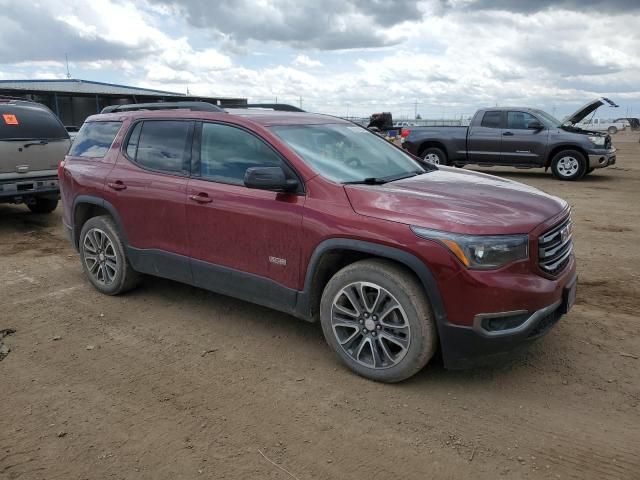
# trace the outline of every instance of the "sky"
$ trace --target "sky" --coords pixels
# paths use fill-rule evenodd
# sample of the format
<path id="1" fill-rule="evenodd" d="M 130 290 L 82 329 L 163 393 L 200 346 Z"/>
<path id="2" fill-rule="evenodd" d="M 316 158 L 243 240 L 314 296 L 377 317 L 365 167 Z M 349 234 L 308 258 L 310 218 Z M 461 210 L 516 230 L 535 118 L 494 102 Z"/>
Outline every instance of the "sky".
<path id="1" fill-rule="evenodd" d="M 595 97 L 608 96 L 621 106 L 617 110 L 602 108 L 598 113 L 601 117 L 640 116 L 640 0 L 422 0 L 140 0 L 28 1 L 0 0 L 0 79 L 66 78 L 66 53 L 71 77 L 202 95 L 246 97 L 253 102 L 293 103 L 307 110 L 345 116 L 367 116 L 376 111 L 392 111 L 395 117 L 452 118 L 469 115 L 481 106 L 512 105 L 538 107 L 561 118 Z"/>

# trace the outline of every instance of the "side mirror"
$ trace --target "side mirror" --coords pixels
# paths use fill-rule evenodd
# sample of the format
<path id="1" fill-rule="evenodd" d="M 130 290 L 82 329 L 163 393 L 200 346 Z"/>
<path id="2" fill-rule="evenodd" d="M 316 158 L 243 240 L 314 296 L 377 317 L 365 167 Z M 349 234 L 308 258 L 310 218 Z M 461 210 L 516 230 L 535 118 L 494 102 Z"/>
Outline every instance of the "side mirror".
<path id="1" fill-rule="evenodd" d="M 544 127 L 541 123 L 537 121 L 534 121 L 528 124 L 528 129 L 539 130 L 545 129 L 544 128 Z"/>
<path id="2" fill-rule="evenodd" d="M 298 181 L 294 179 L 287 179 L 284 170 L 280 167 L 253 167 L 246 170 L 244 178 L 244 185 L 248 188 L 285 192 L 289 192 L 297 190 L 298 186 Z"/>

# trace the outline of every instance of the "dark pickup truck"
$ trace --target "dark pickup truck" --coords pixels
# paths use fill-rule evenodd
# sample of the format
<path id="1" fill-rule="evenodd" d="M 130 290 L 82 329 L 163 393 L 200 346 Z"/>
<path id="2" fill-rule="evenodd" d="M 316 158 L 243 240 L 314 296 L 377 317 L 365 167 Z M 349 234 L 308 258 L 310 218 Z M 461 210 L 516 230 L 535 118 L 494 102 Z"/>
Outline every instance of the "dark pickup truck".
<path id="1" fill-rule="evenodd" d="M 468 127 L 411 127 L 403 131 L 404 141 L 403 146 L 407 151 L 432 163 L 459 166 L 470 164 L 489 166 L 500 165 L 521 168 L 551 168 L 553 175 L 560 180 L 578 180 L 595 169 L 613 165 L 616 160 L 616 150 L 611 143 L 611 138 L 608 134 L 584 130 L 573 126 L 605 103 L 617 107 L 610 99 L 600 98 L 589 103 L 562 122 L 542 110 L 516 107 L 485 108 L 477 111 Z"/>

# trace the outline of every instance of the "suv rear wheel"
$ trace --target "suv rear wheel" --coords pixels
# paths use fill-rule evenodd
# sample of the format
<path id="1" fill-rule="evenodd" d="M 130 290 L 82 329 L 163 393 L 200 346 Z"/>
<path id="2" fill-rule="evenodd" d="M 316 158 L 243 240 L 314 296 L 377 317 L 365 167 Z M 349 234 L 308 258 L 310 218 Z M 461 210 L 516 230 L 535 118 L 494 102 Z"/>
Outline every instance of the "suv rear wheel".
<path id="1" fill-rule="evenodd" d="M 325 288 L 321 299 L 320 318 L 325 338 L 342 362 L 359 375 L 382 382 L 396 382 L 406 379 L 421 370 L 433 356 L 437 346 L 436 327 L 424 292 L 417 280 L 405 270 L 393 263 L 382 259 L 358 261 L 344 268 L 332 277 Z"/>
<path id="2" fill-rule="evenodd" d="M 86 275 L 97 290 L 108 295 L 114 295 L 126 292 L 136 286 L 141 275 L 132 268 L 126 256 L 123 245 L 116 227 L 110 216 L 100 216 L 90 218 L 83 226 L 80 234 L 79 247 L 82 266 Z"/>
<path id="3" fill-rule="evenodd" d="M 38 197 L 31 203 L 26 204 L 31 211 L 32 212 L 38 214 L 45 214 L 53 212 L 57 208 L 58 200 L 54 199 Z"/>
<path id="4" fill-rule="evenodd" d="M 586 173 L 587 167 L 586 161 L 584 155 L 578 151 L 572 150 L 566 150 L 560 152 L 554 156 L 551 162 L 551 169 L 554 176 L 559 179 L 571 181 L 580 179 Z"/>

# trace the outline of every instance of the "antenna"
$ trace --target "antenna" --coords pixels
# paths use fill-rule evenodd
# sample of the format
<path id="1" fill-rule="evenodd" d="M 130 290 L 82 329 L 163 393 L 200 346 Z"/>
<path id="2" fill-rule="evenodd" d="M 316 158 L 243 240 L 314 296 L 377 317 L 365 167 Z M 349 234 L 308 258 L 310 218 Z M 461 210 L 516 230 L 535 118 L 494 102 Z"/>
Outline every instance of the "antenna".
<path id="1" fill-rule="evenodd" d="M 69 64 L 68 57 L 67 53 L 65 53 L 66 71 L 66 77 L 67 79 L 71 79 L 71 75 L 69 69 Z"/>

